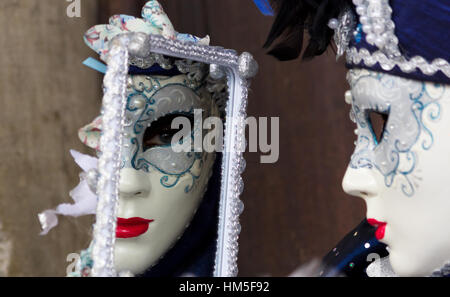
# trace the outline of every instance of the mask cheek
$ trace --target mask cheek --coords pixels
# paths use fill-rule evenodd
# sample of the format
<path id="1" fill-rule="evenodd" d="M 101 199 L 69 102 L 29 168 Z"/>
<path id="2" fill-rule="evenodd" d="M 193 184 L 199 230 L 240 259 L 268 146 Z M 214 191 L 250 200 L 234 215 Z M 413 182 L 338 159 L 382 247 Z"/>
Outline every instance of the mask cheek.
<path id="1" fill-rule="evenodd" d="M 190 184 L 186 184 L 185 192 L 189 194 L 190 192 L 194 192 L 198 196 L 203 197 L 205 190 L 206 192 L 208 182 L 213 172 L 212 168 L 215 160 L 215 153 L 203 153 L 193 164 L 188 174 L 192 180 Z"/>
<path id="2" fill-rule="evenodd" d="M 155 239 L 164 234 L 167 239 L 167 246 L 175 243 L 177 238 L 181 235 L 183 231 L 190 223 L 198 208 L 201 203 L 207 183 L 205 176 L 205 172 L 201 169 L 198 177 L 194 177 L 193 174 L 188 172 L 178 177 L 176 184 L 171 178 L 165 182 L 166 175 L 160 172 L 155 172 L 151 173 L 152 194 L 149 198 L 151 206 L 147 205 L 148 210 L 152 213 L 158 223 L 151 226 L 151 230 L 156 237 L 152 237 Z"/>

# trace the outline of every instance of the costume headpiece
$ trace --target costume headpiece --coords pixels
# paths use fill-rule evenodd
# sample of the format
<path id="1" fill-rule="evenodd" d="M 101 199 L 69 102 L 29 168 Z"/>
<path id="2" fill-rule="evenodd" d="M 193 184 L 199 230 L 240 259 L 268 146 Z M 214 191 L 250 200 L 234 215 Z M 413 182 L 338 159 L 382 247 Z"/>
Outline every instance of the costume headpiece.
<path id="1" fill-rule="evenodd" d="M 125 15 L 116 15 L 111 17 L 108 25 L 97 25 L 88 30 L 84 37 L 86 44 L 100 55 L 101 60 L 108 62 L 111 41 L 117 36 L 127 32 L 160 35 L 168 39 L 205 45 L 209 45 L 209 36 L 202 39 L 189 34 L 177 33 L 159 2 L 155 0 L 151 0 L 146 3 L 142 11 L 143 19 Z M 134 55 L 129 61 L 129 75 L 177 76 L 185 73 L 187 77 L 186 85 L 194 90 L 203 85 L 211 95 L 211 99 L 216 101 L 219 108 L 224 111 L 227 98 L 226 82 L 224 78 L 214 79 L 210 77 L 208 65 L 185 59 L 177 59 L 159 54 L 151 53 L 148 47 L 143 46 L 137 50 L 144 51 L 139 55 Z M 70 194 L 76 204 L 61 204 L 55 209 L 45 211 L 39 214 L 39 218 L 43 230 L 41 234 L 45 235 L 58 224 L 57 215 L 75 216 L 76 217 L 96 213 L 97 198 L 94 184 L 88 182 L 96 179 L 93 170 L 98 167 L 98 159 L 71 150 L 72 155 L 76 162 L 85 171 L 80 175 L 81 182 Z M 92 122 L 79 130 L 79 137 L 86 145 L 100 151 L 100 137 L 103 125 L 101 115 Z M 101 72 L 105 72 L 107 66 L 92 58 L 85 61 L 84 64 Z"/>
<path id="2" fill-rule="evenodd" d="M 169 18 L 158 1 L 152 0 L 146 3 L 142 10 L 142 19 L 127 15 L 120 14 L 110 17 L 109 24 L 97 25 L 89 29 L 84 36 L 84 40 L 86 44 L 100 55 L 100 59 L 107 63 L 110 47 L 110 43 L 115 37 L 128 32 L 159 35 L 171 40 L 176 40 L 204 45 L 209 45 L 210 41 L 209 35 L 203 38 L 197 37 L 193 35 L 184 33 L 178 33 L 174 28 Z M 148 47 L 143 46 L 138 49 L 139 53 L 130 57 L 129 62 L 129 75 L 172 76 L 186 74 L 187 78 L 186 85 L 195 90 L 204 84 L 213 99 L 217 104 L 223 116 L 228 95 L 226 89 L 226 81 L 223 79 L 213 79 L 209 74 L 209 70 L 208 65 L 190 60 L 168 57 L 161 54 L 152 53 Z M 80 139 L 87 145 L 92 148 L 98 149 L 101 127 L 101 122 L 100 117 L 88 125 L 80 129 L 79 134 Z M 107 68 L 99 62 L 90 58 L 84 64 L 99 71 L 105 72 L 101 70 Z"/>
<path id="3" fill-rule="evenodd" d="M 278 37 L 282 39 L 269 53 L 281 60 L 289 60 L 297 58 L 302 51 L 303 31 L 307 31 L 309 35 L 309 43 L 304 51 L 303 58 L 311 58 L 324 52 L 333 38 L 337 48 L 338 56 L 346 52 L 347 56 L 347 67 L 356 67 L 379 71 L 418 80 L 450 84 L 450 40 L 447 32 L 450 25 L 450 3 L 446 1 L 431 0 L 427 1 L 419 0 L 307 0 L 271 0 L 277 12 L 277 16 L 267 40 L 265 47 L 271 46 Z M 259 6 L 267 7 L 268 0 L 255 0 Z M 268 14 L 265 9 L 263 13 Z"/>
<path id="4" fill-rule="evenodd" d="M 142 10 L 142 19 L 127 15 L 114 15 L 109 20 L 109 24 L 103 25 L 97 25 L 88 30 L 84 37 L 85 42 L 88 46 L 99 54 L 101 59 L 106 62 L 110 48 L 109 43 L 113 38 L 121 34 L 129 32 L 149 34 L 157 35 L 161 35 L 168 39 L 179 40 L 201 44 L 209 45 L 210 40 L 208 36 L 202 39 L 190 34 L 184 34 L 176 32 L 169 18 L 158 1 L 153 0 L 147 2 Z M 149 53 L 145 53 L 144 58 L 133 57 L 130 61 L 130 65 L 129 74 L 138 74 L 159 75 L 172 76 L 187 72 L 194 82 L 199 82 L 204 78 L 205 68 L 201 63 L 196 63 L 173 59 L 159 54 Z"/>
<path id="5" fill-rule="evenodd" d="M 160 35 L 168 39 L 196 43 L 202 45 L 209 45 L 210 41 L 209 36 L 202 38 L 189 34 L 176 32 L 170 20 L 159 2 L 155 0 L 151 0 L 146 3 L 142 10 L 142 19 L 127 15 L 120 14 L 112 16 L 109 20 L 109 24 L 101 25 L 96 25 L 87 31 L 84 38 L 86 44 L 100 55 L 101 60 L 107 61 L 110 48 L 110 42 L 115 37 L 122 34 L 130 32 L 137 33 Z M 225 84 L 221 83 L 222 88 L 217 87 L 218 81 L 213 81 L 208 75 L 208 65 L 184 59 L 178 59 L 150 52 L 149 48 L 143 47 L 139 49 L 141 53 L 130 58 L 129 74 L 134 75 L 142 74 L 147 75 L 152 75 L 173 76 L 182 74 L 186 74 L 188 79 L 188 85 L 193 89 L 197 88 L 207 82 L 207 87 L 215 100 L 223 99 L 226 94 L 223 91 Z M 92 64 L 98 64 L 89 59 L 84 63 L 93 68 L 99 69 Z M 219 102 L 220 106 L 224 102 Z"/>

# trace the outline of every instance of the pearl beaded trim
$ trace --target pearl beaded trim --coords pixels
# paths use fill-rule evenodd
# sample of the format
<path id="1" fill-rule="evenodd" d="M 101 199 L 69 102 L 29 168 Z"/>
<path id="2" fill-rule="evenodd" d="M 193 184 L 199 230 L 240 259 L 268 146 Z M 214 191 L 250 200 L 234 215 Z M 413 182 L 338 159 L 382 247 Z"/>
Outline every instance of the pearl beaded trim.
<path id="1" fill-rule="evenodd" d="M 362 26 L 362 29 L 366 36 L 366 40 L 368 44 L 376 46 L 391 59 L 401 58 L 401 53 L 398 47 L 398 39 L 395 35 L 394 28 L 395 30 L 395 25 L 391 19 L 392 9 L 389 4 L 388 0 L 352 0 L 356 7 L 356 13 L 360 16 L 359 20 Z"/>
<path id="2" fill-rule="evenodd" d="M 369 67 L 371 67 L 377 63 L 380 65 L 383 70 L 387 71 L 391 70 L 397 65 L 403 72 L 408 73 L 416 71 L 416 69 L 420 69 L 425 75 L 434 75 L 438 71 L 442 71 L 446 76 L 450 77 L 450 64 L 446 60 L 439 58 L 432 61 L 430 65 L 423 57 L 417 56 L 414 57 L 409 60 L 404 59 L 400 60 L 388 58 L 382 51 L 378 51 L 371 53 L 366 49 L 363 48 L 359 50 L 353 47 L 347 50 L 347 60 L 349 64 L 359 64 L 362 62 Z"/>
<path id="3" fill-rule="evenodd" d="M 420 56 L 415 56 L 409 59 L 403 56 L 400 51 L 398 45 L 399 41 L 395 34 L 395 25 L 391 18 L 392 14 L 392 9 L 389 4 L 389 0 L 353 0 L 361 25 L 361 29 L 365 34 L 367 43 L 378 47 L 378 50 L 372 53 L 363 48 L 359 50 L 354 47 L 348 47 L 349 43 L 349 30 L 355 29 L 355 24 L 349 20 L 352 18 L 348 16 L 351 10 L 346 10 L 340 15 L 338 19 L 331 19 L 328 24 L 331 29 L 335 30 L 335 34 L 334 38 L 338 48 L 337 58 L 342 54 L 342 48 L 346 48 L 347 60 L 348 64 L 357 64 L 364 63 L 366 66 L 371 67 L 378 63 L 384 71 L 391 71 L 396 65 L 405 73 L 411 73 L 419 69 L 423 74 L 431 76 L 440 71 L 449 78 L 450 76 L 450 63 L 444 59 L 440 58 L 436 58 L 430 63 L 424 58 Z M 342 28 L 347 26 L 347 30 Z M 357 31 L 353 33 L 356 35 Z"/>
<path id="4" fill-rule="evenodd" d="M 433 75 L 438 71 L 440 71 L 450 78 L 450 66 L 449 62 L 441 58 L 437 58 L 430 63 L 424 58 L 420 56 L 416 56 L 408 59 L 401 54 L 398 45 L 399 40 L 395 35 L 395 25 L 391 18 L 392 14 L 392 9 L 389 4 L 389 0 L 352 0 L 356 8 L 356 13 L 360 16 L 359 20 L 362 26 L 362 30 L 365 34 L 367 43 L 376 46 L 379 50 L 373 53 L 364 48 L 359 50 L 353 47 L 347 49 L 347 61 L 351 64 L 358 64 L 362 62 L 367 66 L 371 67 L 378 63 L 384 71 L 391 71 L 397 65 L 404 73 L 410 73 L 419 69 L 426 75 Z"/>

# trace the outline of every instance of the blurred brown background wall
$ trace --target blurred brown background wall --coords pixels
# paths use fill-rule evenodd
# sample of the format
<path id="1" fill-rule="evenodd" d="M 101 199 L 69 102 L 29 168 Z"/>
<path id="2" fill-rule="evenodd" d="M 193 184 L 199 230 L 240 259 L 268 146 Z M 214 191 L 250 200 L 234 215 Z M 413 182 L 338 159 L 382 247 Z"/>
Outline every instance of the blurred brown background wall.
<path id="1" fill-rule="evenodd" d="M 78 182 L 79 170 L 68 153 L 70 148 L 85 150 L 77 138 L 77 129 L 90 121 L 99 110 L 100 82 L 98 75 L 81 66 L 81 61 L 91 54 L 82 41 L 81 36 L 97 20 L 98 4 L 94 1 L 83 1 L 81 19 L 67 18 L 66 9 L 68 2 L 59 0 L 1 0 L 0 5 L 0 52 L 0 103 L 1 109 L 0 126 L 0 220 L 2 227 L 0 234 L 0 259 L 10 253 L 9 265 L 3 262 L 2 273 L 11 276 L 40 276 L 65 275 L 67 254 L 79 251 L 89 243 L 88 237 L 90 218 L 83 218 L 79 220 L 61 220 L 61 225 L 44 238 L 39 236 L 40 228 L 36 214 L 45 209 L 54 207 L 61 202 L 70 202 L 69 192 Z"/>
<path id="2" fill-rule="evenodd" d="M 279 62 L 267 56 L 261 47 L 274 19 L 261 15 L 251 0 L 160 0 L 178 31 L 192 33 L 199 36 L 211 35 L 212 44 L 252 53 L 260 64 L 260 72 L 253 81 L 249 101 L 248 115 L 280 118 L 280 158 L 276 164 L 259 164 L 259 153 L 247 154 L 247 169 L 244 174 L 245 188 L 242 198 L 245 204 L 245 210 L 241 218 L 242 230 L 240 241 L 239 264 L 240 276 L 285 275 L 315 257 L 322 257 L 341 238 L 365 216 L 363 202 L 345 195 L 340 186 L 355 140 L 354 127 L 348 118 L 349 107 L 345 105 L 343 94 L 348 87 L 345 80 L 345 69 L 342 62 L 336 64 L 333 51 L 310 62 Z M 66 255 L 84 248 L 89 240 L 86 235 L 91 218 L 73 220 L 61 219 L 61 225 L 45 238 L 37 236 L 39 229 L 36 212 L 56 205 L 64 199 L 69 202 L 68 191 L 76 185 L 79 170 L 69 157 L 68 149 L 84 150 L 76 135 L 77 129 L 92 119 L 98 112 L 100 97 L 100 77 L 80 64 L 87 56 L 96 56 L 83 44 L 82 35 L 92 25 L 106 22 L 111 14 L 121 13 L 139 16 L 145 0 L 81 0 L 83 17 L 70 19 L 65 13 L 68 2 L 60 0 L 1 0 L 0 13 L 3 31 L 0 38 L 3 48 L 0 57 L 3 67 L 0 71 L 0 103 L 3 108 L 0 123 L 0 218 L 4 231 L 14 246 L 9 275 L 65 275 Z"/>

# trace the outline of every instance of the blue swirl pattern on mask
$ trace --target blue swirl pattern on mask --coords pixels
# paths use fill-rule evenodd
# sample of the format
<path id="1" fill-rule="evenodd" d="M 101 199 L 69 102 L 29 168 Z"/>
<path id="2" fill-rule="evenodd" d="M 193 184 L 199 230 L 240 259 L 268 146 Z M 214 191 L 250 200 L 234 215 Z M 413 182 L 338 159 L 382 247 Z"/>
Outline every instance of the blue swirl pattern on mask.
<path id="1" fill-rule="evenodd" d="M 128 137 L 125 138 L 126 145 L 123 153 L 123 167 L 129 166 L 137 170 L 142 170 L 146 172 L 150 172 L 155 169 L 164 175 L 160 179 L 160 184 L 166 188 L 173 188 L 178 184 L 182 176 L 188 175 L 193 181 L 183 189 L 187 193 L 194 187 L 196 180 L 200 177 L 192 172 L 192 170 L 197 161 L 201 169 L 206 154 L 195 152 L 174 152 L 171 145 L 163 145 L 154 147 L 145 151 L 142 144 L 143 134 L 153 121 L 157 120 L 160 116 L 174 114 L 192 116 L 194 108 L 200 107 L 192 104 L 193 100 L 189 97 L 199 96 L 185 84 L 181 84 L 175 83 L 162 86 L 162 78 L 147 76 L 145 82 L 134 82 L 129 85 L 126 113 L 128 117 L 126 121 L 125 127 Z M 168 90 L 175 90 L 178 95 L 183 94 L 182 90 L 189 95 L 174 99 L 164 93 Z M 140 102 L 141 106 L 136 106 L 136 101 Z M 194 137 L 192 131 L 191 136 L 191 144 Z"/>
<path id="2" fill-rule="evenodd" d="M 387 187 L 391 187 L 396 178 L 400 178 L 402 192 L 407 196 L 413 196 L 421 178 L 416 174 L 417 154 L 412 148 L 419 142 L 422 150 L 429 150 L 433 146 L 434 140 L 432 131 L 428 128 L 424 120 L 435 121 L 439 119 L 441 114 L 441 107 L 438 101 L 442 97 L 446 86 L 437 84 L 431 85 L 424 82 L 410 80 L 394 76 L 363 70 L 350 70 L 349 81 L 352 88 L 353 100 L 352 104 L 351 117 L 356 123 L 358 128 L 357 132 L 358 136 L 355 151 L 351 158 L 350 167 L 355 169 L 362 168 L 376 168 L 384 177 L 384 182 Z M 381 139 L 378 141 L 370 120 L 370 112 L 377 112 L 388 116 Z M 435 89 L 432 95 L 429 91 L 431 87 Z"/>

